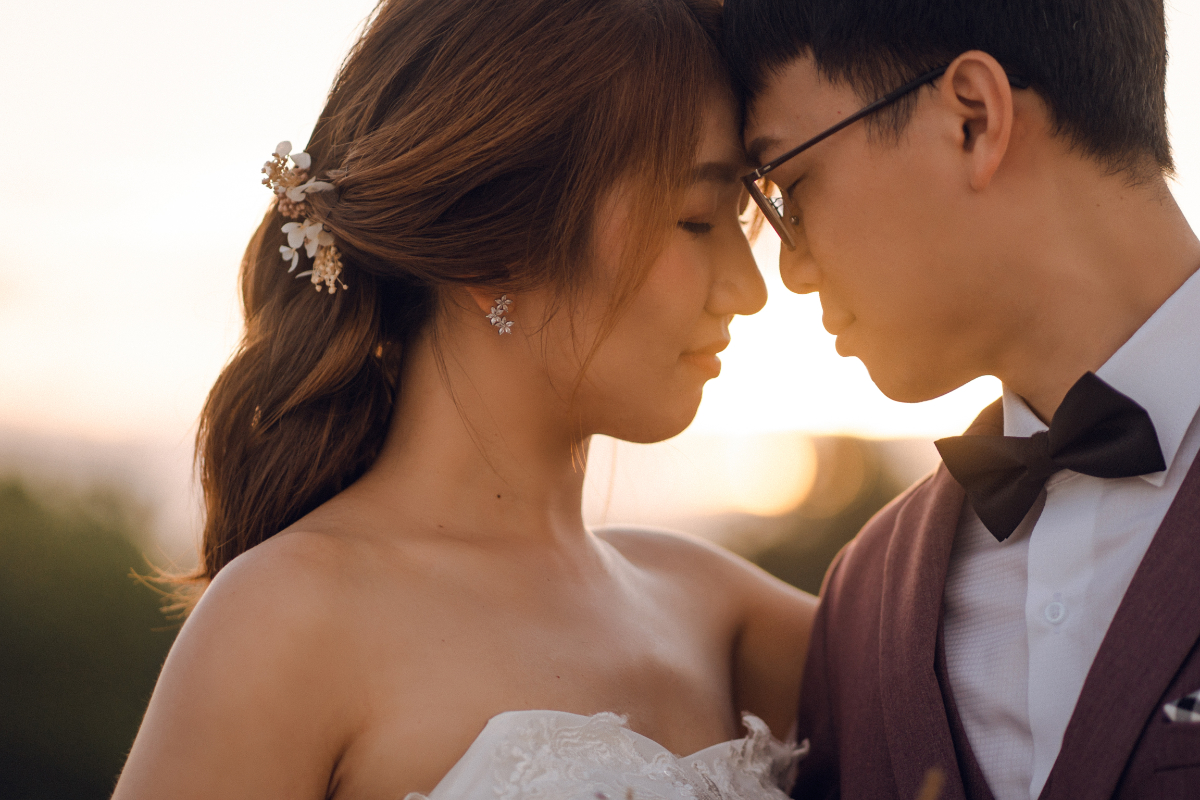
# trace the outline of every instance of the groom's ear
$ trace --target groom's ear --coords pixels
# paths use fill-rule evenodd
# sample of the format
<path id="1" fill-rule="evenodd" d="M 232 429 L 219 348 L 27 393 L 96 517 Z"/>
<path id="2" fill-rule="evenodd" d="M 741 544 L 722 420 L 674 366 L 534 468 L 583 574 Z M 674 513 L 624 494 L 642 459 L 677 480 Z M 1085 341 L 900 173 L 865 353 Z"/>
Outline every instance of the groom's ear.
<path id="1" fill-rule="evenodd" d="M 942 103 L 957 126 L 957 141 L 972 190 L 981 191 L 988 187 L 1000 166 L 1008 150 L 1014 125 L 1014 97 L 1006 72 L 996 59 L 983 51 L 969 51 L 962 54 L 949 65 L 939 88 Z"/>

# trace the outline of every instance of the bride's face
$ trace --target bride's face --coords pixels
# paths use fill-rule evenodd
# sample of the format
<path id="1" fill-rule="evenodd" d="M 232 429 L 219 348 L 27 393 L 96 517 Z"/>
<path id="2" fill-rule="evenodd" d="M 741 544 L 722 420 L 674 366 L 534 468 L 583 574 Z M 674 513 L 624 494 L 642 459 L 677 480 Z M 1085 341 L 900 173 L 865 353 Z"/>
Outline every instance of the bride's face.
<path id="1" fill-rule="evenodd" d="M 677 434 L 689 424 L 697 410 L 705 382 L 719 375 L 721 364 L 717 355 L 730 341 L 729 324 L 735 314 L 755 314 L 766 302 L 766 290 L 738 218 L 741 174 L 747 171 L 732 103 L 721 96 L 708 104 L 693 176 L 676 221 L 638 292 L 620 308 L 615 325 L 596 349 L 573 398 L 584 433 L 600 433 L 635 442 L 658 441 Z M 597 272 L 582 314 L 575 315 L 574 343 L 590 343 L 598 333 L 613 291 L 622 283 L 622 252 L 632 211 L 627 195 L 618 190 L 601 206 L 595 223 L 594 248 Z M 562 386 L 571 368 L 565 364 L 555 383 Z M 579 376 L 578 347 L 572 375 Z"/>

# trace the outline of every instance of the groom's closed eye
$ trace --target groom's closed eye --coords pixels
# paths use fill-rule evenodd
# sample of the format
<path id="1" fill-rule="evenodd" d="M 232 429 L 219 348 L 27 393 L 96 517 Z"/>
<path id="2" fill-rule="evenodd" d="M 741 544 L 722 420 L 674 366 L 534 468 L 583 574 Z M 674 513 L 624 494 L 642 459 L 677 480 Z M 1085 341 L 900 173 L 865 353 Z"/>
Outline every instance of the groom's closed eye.
<path id="1" fill-rule="evenodd" d="M 804 172 L 788 184 L 786 189 L 784 190 L 783 195 L 790 201 L 794 201 L 794 193 L 799 185 L 804 182 L 807 177 L 807 172 Z"/>

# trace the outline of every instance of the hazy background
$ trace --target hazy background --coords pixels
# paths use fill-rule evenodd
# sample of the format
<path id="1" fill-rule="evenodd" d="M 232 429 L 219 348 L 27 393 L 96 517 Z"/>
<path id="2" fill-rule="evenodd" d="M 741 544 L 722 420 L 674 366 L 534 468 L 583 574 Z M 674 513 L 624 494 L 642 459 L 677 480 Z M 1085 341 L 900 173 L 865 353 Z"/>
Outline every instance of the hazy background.
<path id="1" fill-rule="evenodd" d="M 198 514 L 190 464 L 195 422 L 205 394 L 236 343 L 240 326 L 235 278 L 241 252 L 270 199 L 257 171 L 280 139 L 305 142 L 333 76 L 373 2 L 213 0 L 202 5 L 141 1 L 32 3 L 0 0 L 0 152 L 6 154 L 0 188 L 0 738 L 0 798 L 106 797 L 173 632 L 162 630 L 153 593 L 128 578 L 130 567 L 145 569 L 144 559 L 187 566 L 194 556 Z M 796 584 L 815 591 L 828 559 L 874 510 L 935 463 L 932 438 L 959 432 L 999 388 L 984 379 L 931 403 L 905 407 L 882 398 L 857 360 L 840 359 L 821 326 L 818 300 L 786 293 L 774 268 L 778 241 L 766 233 L 756 251 L 772 296 L 764 313 L 736 321 L 722 377 L 710 385 L 696 423 L 673 441 L 645 447 L 600 440 L 593 445 L 586 508 L 589 522 L 647 522 L 679 526 L 726 543 Z M 1179 174 L 1174 193 L 1194 224 L 1200 215 L 1200 7 L 1181 0 L 1169 5 L 1171 53 L 1167 96 Z"/>

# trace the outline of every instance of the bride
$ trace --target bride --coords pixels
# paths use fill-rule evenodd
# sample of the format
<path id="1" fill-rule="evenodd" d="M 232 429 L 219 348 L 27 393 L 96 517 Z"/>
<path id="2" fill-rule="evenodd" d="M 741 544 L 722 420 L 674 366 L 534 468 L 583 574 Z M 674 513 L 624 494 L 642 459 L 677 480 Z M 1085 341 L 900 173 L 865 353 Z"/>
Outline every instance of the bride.
<path id="1" fill-rule="evenodd" d="M 761 309 L 766 294 L 738 220 L 741 151 L 734 105 L 715 40 L 721 10 L 712 0 L 384 0 L 342 68 L 304 154 L 283 143 L 263 170 L 276 197 L 242 264 L 245 337 L 206 401 L 198 443 L 207 514 L 198 584 L 206 587 L 168 657 L 115 794 L 116 798 L 434 798 L 778 798 L 797 749 L 783 744 L 792 722 L 814 600 L 726 552 L 685 536 L 634 528 L 587 529 L 580 515 L 583 469 L 590 435 L 653 443 L 681 432 L 695 415 L 705 382 L 717 376 L 731 318 Z"/>

